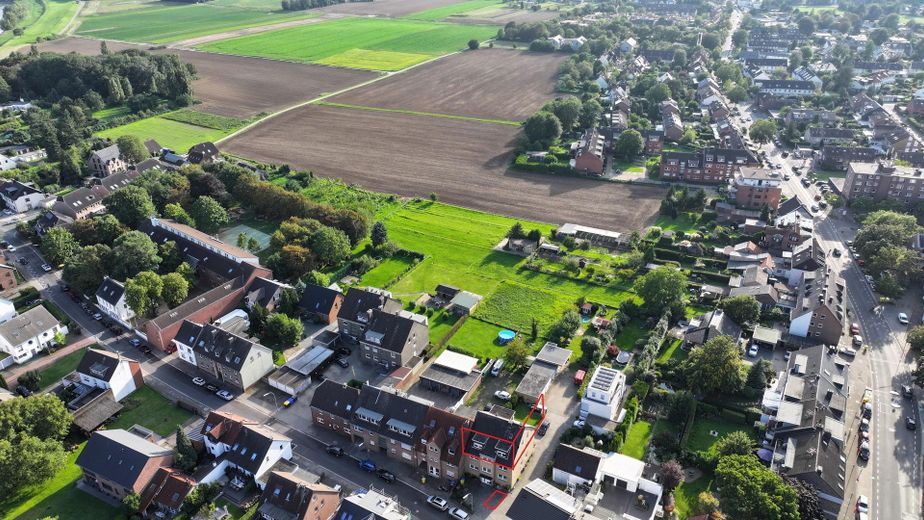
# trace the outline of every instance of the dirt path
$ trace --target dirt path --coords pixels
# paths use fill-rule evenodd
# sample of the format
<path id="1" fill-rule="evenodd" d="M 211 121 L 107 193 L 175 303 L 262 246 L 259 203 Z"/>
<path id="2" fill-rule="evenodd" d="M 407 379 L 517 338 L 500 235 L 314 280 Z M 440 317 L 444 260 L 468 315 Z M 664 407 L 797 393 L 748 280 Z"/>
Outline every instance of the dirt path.
<path id="1" fill-rule="evenodd" d="M 346 15 L 334 13 L 326 13 L 318 17 L 294 20 L 267 25 L 252 27 L 219 33 L 202 36 L 176 42 L 168 45 L 171 48 L 188 48 L 207 43 L 254 34 L 290 27 L 316 23 L 334 19 L 341 18 Z"/>

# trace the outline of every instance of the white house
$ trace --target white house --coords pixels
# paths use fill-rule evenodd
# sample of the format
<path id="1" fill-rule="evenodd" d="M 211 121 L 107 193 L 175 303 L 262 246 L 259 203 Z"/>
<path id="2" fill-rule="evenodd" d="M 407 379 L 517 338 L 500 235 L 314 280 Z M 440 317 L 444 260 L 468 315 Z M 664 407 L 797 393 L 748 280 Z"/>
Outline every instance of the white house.
<path id="1" fill-rule="evenodd" d="M 0 298 L 0 324 L 8 321 L 17 315 L 13 302 L 9 300 Z"/>
<path id="2" fill-rule="evenodd" d="M 20 213 L 41 207 L 46 197 L 44 193 L 34 187 L 15 180 L 11 180 L 0 185 L 0 196 L 7 208 L 16 213 Z"/>
<path id="3" fill-rule="evenodd" d="M 587 386 L 585 393 L 581 400 L 580 411 L 580 417 L 585 420 L 588 414 L 610 420 L 615 420 L 625 393 L 626 382 L 624 374 L 617 370 L 602 366 L 598 366 Z"/>
<path id="4" fill-rule="evenodd" d="M 213 469 L 198 482 L 201 484 L 213 482 L 224 475 L 228 467 L 235 468 L 248 477 L 252 477 L 261 489 L 265 486 L 266 478 L 270 469 L 281 460 L 290 460 L 292 456 L 292 443 L 291 439 L 269 428 L 230 413 L 213 411 L 209 414 L 201 431 L 206 451 L 221 462 L 213 465 Z"/>
<path id="5" fill-rule="evenodd" d="M 241 392 L 245 391 L 275 369 L 272 351 L 266 347 L 210 324 L 203 325 L 185 319 L 173 340 L 177 348 L 180 359 L 197 367 L 203 374 L 214 380 L 222 382 Z"/>
<path id="6" fill-rule="evenodd" d="M 599 477 L 599 470 L 602 460 L 607 456 L 603 452 L 587 447 L 579 449 L 567 444 L 560 444 L 555 454 L 553 465 L 552 480 L 560 485 L 575 485 L 593 484 Z"/>
<path id="7" fill-rule="evenodd" d="M 128 328 L 131 328 L 131 321 L 135 316 L 135 312 L 127 305 L 125 297 L 125 286 L 121 282 L 106 276 L 96 293 L 96 298 L 98 307 L 104 314 Z"/>
<path id="8" fill-rule="evenodd" d="M 548 39 L 556 50 L 564 48 L 569 48 L 573 51 L 577 51 L 581 49 L 583 45 L 588 41 L 583 35 L 576 38 L 566 38 L 560 35 L 556 35 L 548 38 Z"/>
<path id="9" fill-rule="evenodd" d="M 139 362 L 124 357 L 116 353 L 102 350 L 88 349 L 80 362 L 76 371 L 81 383 L 85 385 L 103 389 L 111 389 L 115 400 L 120 401 L 143 385 L 143 379 Z"/>
<path id="10" fill-rule="evenodd" d="M 21 314 L 0 325 L 0 350 L 9 354 L 16 363 L 22 363 L 30 359 L 50 344 L 54 344 L 54 336 L 59 333 L 67 334 L 67 328 L 59 323 L 50 313 L 47 309 L 40 305 Z"/>
<path id="11" fill-rule="evenodd" d="M 11 170 L 16 168 L 17 162 L 5 155 L 0 154 L 0 171 L 6 171 Z"/>

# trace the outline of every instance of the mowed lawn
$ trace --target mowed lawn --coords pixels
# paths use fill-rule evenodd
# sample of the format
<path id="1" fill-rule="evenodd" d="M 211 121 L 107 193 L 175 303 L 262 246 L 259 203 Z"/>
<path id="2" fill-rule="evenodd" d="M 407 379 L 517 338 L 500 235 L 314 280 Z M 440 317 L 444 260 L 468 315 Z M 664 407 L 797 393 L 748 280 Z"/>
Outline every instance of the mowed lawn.
<path id="1" fill-rule="evenodd" d="M 694 423 L 687 442 L 687 449 L 694 451 L 707 451 L 723 436 L 734 431 L 743 431 L 750 434 L 749 428 L 742 423 L 730 421 L 722 417 L 714 417 L 712 418 L 697 418 Z M 718 435 L 711 435 L 714 431 Z"/>
<path id="2" fill-rule="evenodd" d="M 408 19 L 432 21 L 440 20 L 450 16 L 458 16 L 473 11 L 488 7 L 499 7 L 504 4 L 498 0 L 469 0 L 462 2 L 440 7 L 429 9 L 412 14 L 404 17 Z"/>
<path id="3" fill-rule="evenodd" d="M 125 125 L 107 129 L 96 134 L 100 137 L 114 139 L 124 135 L 135 135 L 143 140 L 154 139 L 164 147 L 172 149 L 178 153 L 186 153 L 191 146 L 206 141 L 216 141 L 231 133 L 231 131 L 204 127 L 178 121 L 171 120 L 164 117 L 156 116 L 139 120 Z"/>
<path id="4" fill-rule="evenodd" d="M 449 24 L 407 20 L 360 18 L 345 18 L 315 24 L 303 25 L 202 44 L 199 48 L 213 52 L 320 64 L 341 67 L 387 71 L 399 70 L 441 55 L 464 49 L 470 39 L 485 40 L 496 34 L 496 28 L 488 26 Z"/>
<path id="5" fill-rule="evenodd" d="M 165 43 L 245 28 L 282 22 L 297 19 L 316 17 L 319 14 L 309 11 L 282 12 L 277 5 L 274 10 L 243 9 L 235 7 L 202 4 L 192 5 L 167 4 L 166 7 L 158 6 L 94 15 L 84 18 L 77 32 L 80 35 L 96 38 L 148 43 Z"/>
<path id="6" fill-rule="evenodd" d="M 507 347 L 496 344 L 497 334 L 502 328 L 474 318 L 469 318 L 448 341 L 449 345 L 464 351 L 483 360 L 490 358 L 503 357 Z"/>
<path id="7" fill-rule="evenodd" d="M 39 377 L 39 387 L 43 389 L 56 383 L 66 375 L 75 371 L 86 351 L 86 347 L 81 349 L 61 357 L 53 363 L 38 371 Z"/>
<path id="8" fill-rule="evenodd" d="M 79 3 L 71 0 L 35 0 L 37 4 L 41 4 L 41 15 L 32 23 L 25 27 L 21 35 L 12 37 L 0 46 L 0 50 L 13 49 L 20 46 L 37 42 L 39 37 L 47 38 L 61 33 L 73 17 L 79 7 Z M 35 13 L 35 9 L 29 12 Z M 8 34 L 14 34 L 10 30 Z M 0 41 L 4 41 L 1 36 Z"/>
<path id="9" fill-rule="evenodd" d="M 552 292 L 529 286 L 511 282 L 505 281 L 475 310 L 475 317 L 490 322 L 499 324 L 529 334 L 531 330 L 532 318 L 536 319 L 542 335 L 567 310 L 577 310 L 573 302 L 564 301 Z"/>
<path id="10" fill-rule="evenodd" d="M 112 429 L 127 429 L 138 423 L 162 436 L 166 437 L 174 434 L 176 427 L 186 422 L 193 414 L 178 407 L 172 402 L 148 386 L 144 386 L 121 401 L 124 407 L 119 413 L 118 418 L 108 426 Z"/>
<path id="11" fill-rule="evenodd" d="M 637 421 L 630 427 L 624 443 L 619 452 L 637 459 L 643 459 L 653 433 L 651 422 L 643 421 Z"/>

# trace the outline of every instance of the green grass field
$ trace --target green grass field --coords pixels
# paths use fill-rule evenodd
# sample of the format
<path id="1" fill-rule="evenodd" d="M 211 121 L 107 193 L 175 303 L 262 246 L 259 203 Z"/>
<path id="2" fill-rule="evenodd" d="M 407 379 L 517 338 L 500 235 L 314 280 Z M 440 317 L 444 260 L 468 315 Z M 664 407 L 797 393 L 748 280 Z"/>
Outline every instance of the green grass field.
<path id="1" fill-rule="evenodd" d="M 511 282 L 505 281 L 475 310 L 474 316 L 485 321 L 496 323 L 521 332 L 530 334 L 532 320 L 535 316 L 542 334 L 552 325 L 557 321 L 566 310 L 576 310 L 576 306 L 571 302 L 564 301 L 555 294 L 538 288 Z"/>
<path id="2" fill-rule="evenodd" d="M 622 328 L 618 332 L 614 339 L 620 350 L 626 350 L 630 351 L 634 349 L 636 342 L 647 334 L 648 330 L 642 328 L 642 326 L 638 321 L 634 320 L 628 323 Z"/>
<path id="3" fill-rule="evenodd" d="M 222 116 L 188 109 L 183 109 L 171 112 L 161 115 L 162 118 L 185 123 L 197 126 L 230 132 L 245 125 L 247 122 L 243 120 L 231 117 Z"/>
<path id="4" fill-rule="evenodd" d="M 39 37 L 48 37 L 55 36 L 61 33 L 76 13 L 79 6 L 77 2 L 70 0 L 41 0 L 43 7 L 40 16 L 27 26 L 24 25 L 23 35 L 13 37 L 5 41 L 0 36 L 0 51 L 8 51 L 24 45 L 35 43 Z"/>
<path id="5" fill-rule="evenodd" d="M 742 423 L 730 421 L 722 417 L 713 417 L 711 418 L 697 418 L 694 423 L 687 444 L 687 449 L 694 451 L 708 451 L 716 441 L 717 441 L 723 436 L 734 431 L 743 431 L 750 433 L 747 427 Z M 712 431 L 718 432 L 717 437 L 711 434 Z"/>
<path id="6" fill-rule="evenodd" d="M 695 481 L 690 483 L 684 482 L 674 491 L 675 505 L 678 518 L 689 518 L 693 513 L 693 509 L 698 503 L 698 495 L 704 491 L 710 490 L 712 486 L 712 480 L 710 475 L 704 475 Z"/>
<path id="7" fill-rule="evenodd" d="M 346 18 L 321 23 L 285 28 L 267 32 L 207 43 L 199 46 L 203 50 L 221 53 L 321 64 L 341 67 L 388 71 L 399 70 L 435 57 L 465 48 L 470 39 L 485 40 L 495 35 L 497 29 L 486 26 L 446 24 L 408 20 L 396 20 L 364 18 Z"/>
<path id="8" fill-rule="evenodd" d="M 39 386 L 43 389 L 54 384 L 66 375 L 72 372 L 76 369 L 86 350 L 84 347 L 58 359 L 53 363 L 40 370 L 39 371 Z"/>
<path id="9" fill-rule="evenodd" d="M 449 16 L 463 16 L 467 13 L 488 7 L 500 7 L 504 4 L 498 0 L 469 0 L 458 3 L 426 10 L 411 14 L 405 17 L 407 19 L 430 21 L 435 21 L 443 19 Z"/>
<path id="10" fill-rule="evenodd" d="M 22 21 L 19 23 L 19 27 L 28 27 L 34 24 L 44 12 L 44 4 L 39 0 L 30 0 L 24 4 L 27 9 L 26 14 Z M 15 37 L 13 30 L 8 30 L 0 34 L 0 45 L 4 44 Z"/>
<path id="11" fill-rule="evenodd" d="M 662 231 L 685 232 L 683 233 L 696 231 L 696 221 L 689 216 L 689 214 L 681 214 L 675 219 L 670 218 L 669 216 L 663 215 L 658 216 L 654 225 L 660 227 Z"/>
<path id="12" fill-rule="evenodd" d="M 191 146 L 206 141 L 216 141 L 229 134 L 233 130 L 222 130 L 195 125 L 169 119 L 164 116 L 156 116 L 143 119 L 124 125 L 108 129 L 97 133 L 99 137 L 115 139 L 123 135 L 134 135 L 144 140 L 155 139 L 163 146 L 174 150 L 180 153 L 185 153 Z"/>
<path id="13" fill-rule="evenodd" d="M 365 274 L 361 279 L 360 285 L 381 288 L 402 272 L 413 264 L 413 260 L 405 256 L 393 256 L 382 261 L 374 268 Z"/>
<path id="14" fill-rule="evenodd" d="M 103 121 L 107 121 L 116 118 L 126 116 L 131 114 L 131 109 L 126 105 L 117 105 L 119 106 L 109 107 L 92 113 L 92 117 Z"/>
<path id="15" fill-rule="evenodd" d="M 211 4 L 152 6 L 124 11 L 92 15 L 83 19 L 77 33 L 84 36 L 135 42 L 166 43 L 250 27 L 273 24 L 291 20 L 314 17 L 319 15 L 310 11 L 281 12 L 278 2 L 274 7 L 267 6 L 267 10 L 247 9 Z"/>
<path id="16" fill-rule="evenodd" d="M 371 218 L 378 219 L 396 208 L 400 205 L 396 196 L 379 193 L 366 190 L 356 185 L 349 185 L 338 179 L 316 177 L 300 192 L 316 202 L 338 207 L 358 210 Z"/>
<path id="17" fill-rule="evenodd" d="M 483 359 L 502 357 L 506 351 L 506 347 L 494 343 L 501 328 L 474 318 L 469 318 L 449 340 L 449 345 L 463 350 L 473 356 Z"/>
<path id="18" fill-rule="evenodd" d="M 651 423 L 644 421 L 636 421 L 629 429 L 625 442 L 619 452 L 637 459 L 643 459 L 648 445 L 653 433 Z"/>
<path id="19" fill-rule="evenodd" d="M 114 429 L 120 428 L 126 429 L 136 424 L 143 426 L 162 436 L 168 436 L 174 433 L 178 425 L 181 425 L 193 415 L 189 412 L 177 407 L 170 401 L 149 387 L 144 386 L 121 401 L 124 407 L 119 413 L 119 417 L 108 427 Z"/>
<path id="20" fill-rule="evenodd" d="M 688 356 L 688 351 L 679 347 L 684 343 L 681 339 L 674 339 L 668 343 L 667 347 L 665 347 L 659 355 L 657 359 L 657 364 L 666 364 L 672 359 L 676 359 L 680 362 Z"/>

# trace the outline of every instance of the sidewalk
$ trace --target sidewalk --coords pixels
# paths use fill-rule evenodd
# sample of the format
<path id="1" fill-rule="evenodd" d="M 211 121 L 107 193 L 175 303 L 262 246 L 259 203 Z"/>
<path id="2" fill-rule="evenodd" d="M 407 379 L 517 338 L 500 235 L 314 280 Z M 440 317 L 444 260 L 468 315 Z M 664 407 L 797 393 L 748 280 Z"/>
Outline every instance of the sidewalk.
<path id="1" fill-rule="evenodd" d="M 87 336 L 69 345 L 58 350 L 53 355 L 41 357 L 21 365 L 15 365 L 2 373 L 7 383 L 11 388 L 16 386 L 16 383 L 19 377 L 27 372 L 35 370 L 39 370 L 55 362 L 60 358 L 99 341 L 95 336 Z"/>

